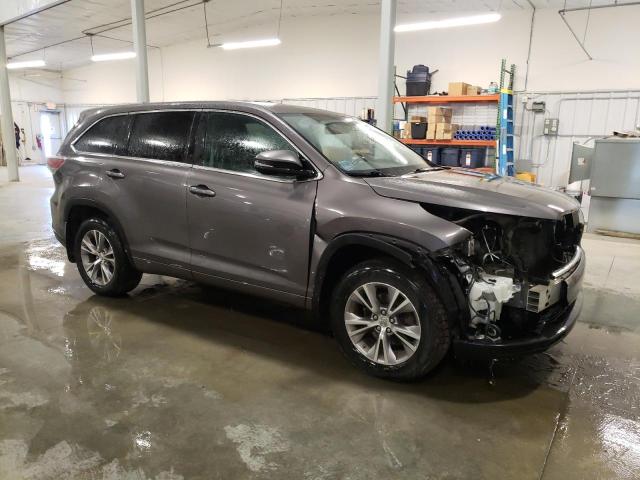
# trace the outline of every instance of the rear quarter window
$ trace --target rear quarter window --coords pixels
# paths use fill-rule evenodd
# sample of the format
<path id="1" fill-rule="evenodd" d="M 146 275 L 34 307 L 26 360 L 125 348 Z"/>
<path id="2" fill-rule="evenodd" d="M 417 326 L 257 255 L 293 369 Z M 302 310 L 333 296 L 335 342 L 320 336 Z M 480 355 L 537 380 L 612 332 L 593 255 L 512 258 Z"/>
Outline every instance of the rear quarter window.
<path id="1" fill-rule="evenodd" d="M 118 115 L 104 118 L 91 127 L 74 142 L 73 146 L 78 152 L 120 155 L 125 152 L 128 138 L 130 119 L 129 115 Z"/>

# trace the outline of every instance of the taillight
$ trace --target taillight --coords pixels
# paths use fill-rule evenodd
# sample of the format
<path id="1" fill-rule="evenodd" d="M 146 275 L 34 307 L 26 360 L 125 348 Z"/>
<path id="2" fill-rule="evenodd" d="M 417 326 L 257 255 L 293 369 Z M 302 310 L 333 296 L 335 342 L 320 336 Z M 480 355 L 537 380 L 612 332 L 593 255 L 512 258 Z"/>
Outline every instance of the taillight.
<path id="1" fill-rule="evenodd" d="M 58 157 L 49 157 L 47 160 L 47 165 L 48 167 L 53 173 L 57 171 L 63 165 L 65 161 L 64 158 Z"/>

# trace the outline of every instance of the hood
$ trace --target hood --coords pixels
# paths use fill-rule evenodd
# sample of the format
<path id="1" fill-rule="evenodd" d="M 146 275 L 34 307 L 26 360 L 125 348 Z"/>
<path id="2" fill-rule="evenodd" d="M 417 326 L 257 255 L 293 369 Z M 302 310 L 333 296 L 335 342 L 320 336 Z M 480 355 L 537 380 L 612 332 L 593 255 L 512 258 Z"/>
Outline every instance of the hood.
<path id="1" fill-rule="evenodd" d="M 579 208 L 578 202 L 566 194 L 543 187 L 533 185 L 511 178 L 462 169 L 446 169 L 407 175 L 399 177 L 377 177 L 364 179 L 377 194 L 386 197 L 415 202 L 434 204 L 495 213 L 545 219 L 560 220 L 563 215 Z"/>

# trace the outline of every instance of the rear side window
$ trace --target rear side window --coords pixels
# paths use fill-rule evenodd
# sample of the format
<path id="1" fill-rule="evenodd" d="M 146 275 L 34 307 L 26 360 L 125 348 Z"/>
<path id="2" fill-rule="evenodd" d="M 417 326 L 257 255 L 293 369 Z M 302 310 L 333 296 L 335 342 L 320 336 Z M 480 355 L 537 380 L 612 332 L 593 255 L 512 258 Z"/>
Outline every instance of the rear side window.
<path id="1" fill-rule="evenodd" d="M 133 114 L 133 123 L 127 152 L 127 156 L 180 162 L 184 162 L 186 147 L 193 118 L 193 112 L 183 111 L 185 112 L 160 112 Z"/>
<path id="2" fill-rule="evenodd" d="M 201 119 L 196 134 L 194 157 L 194 164 L 227 170 L 258 174 L 254 167 L 255 156 L 262 152 L 273 150 L 293 150 L 292 146 L 277 132 L 267 124 L 250 116 L 234 113 L 206 112 L 201 115 Z"/>
<path id="3" fill-rule="evenodd" d="M 125 150 L 128 136 L 130 117 L 127 115 L 119 115 L 105 118 L 101 120 L 84 133 L 74 144 L 74 148 L 79 152 L 108 154 L 117 155 L 122 155 Z"/>

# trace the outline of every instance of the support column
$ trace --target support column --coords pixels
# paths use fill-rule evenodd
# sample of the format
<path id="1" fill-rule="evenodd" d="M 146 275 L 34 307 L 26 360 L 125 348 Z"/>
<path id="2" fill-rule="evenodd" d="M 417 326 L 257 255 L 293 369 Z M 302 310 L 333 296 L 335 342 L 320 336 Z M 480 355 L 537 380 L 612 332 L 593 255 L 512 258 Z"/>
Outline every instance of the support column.
<path id="1" fill-rule="evenodd" d="M 394 30 L 396 19 L 396 14 L 397 0 L 382 0 L 381 5 L 380 38 L 378 85 L 377 126 L 381 129 L 388 133 L 392 133 L 393 107 L 392 99 L 394 90 L 394 80 L 395 68 L 394 64 L 395 46 L 395 35 Z"/>
<path id="2" fill-rule="evenodd" d="M 136 55 L 136 73 L 137 101 L 141 103 L 149 103 L 149 87 L 147 53 L 145 17 L 144 8 L 144 0 L 131 0 L 133 35 L 134 47 Z"/>
<path id="3" fill-rule="evenodd" d="M 8 181 L 19 181 L 18 163 L 17 154 L 15 146 L 15 140 L 14 123 L 11 105 L 9 80 L 8 71 L 6 67 L 7 61 L 5 39 L 5 31 L 4 26 L 0 26 L 0 129 L 8 170 Z"/>

